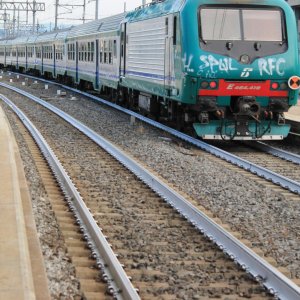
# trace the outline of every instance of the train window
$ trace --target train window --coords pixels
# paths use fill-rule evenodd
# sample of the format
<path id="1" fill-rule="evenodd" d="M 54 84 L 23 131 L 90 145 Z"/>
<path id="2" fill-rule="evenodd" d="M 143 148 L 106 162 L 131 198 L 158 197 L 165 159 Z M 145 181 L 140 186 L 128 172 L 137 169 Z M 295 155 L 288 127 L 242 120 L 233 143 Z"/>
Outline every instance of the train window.
<path id="1" fill-rule="evenodd" d="M 74 43 L 70 43 L 69 45 L 68 43 L 68 49 L 67 47 L 68 51 L 68 60 L 73 60 L 74 62 L 75 58 L 75 45 Z"/>
<path id="2" fill-rule="evenodd" d="M 104 41 L 104 63 L 108 63 L 108 41 Z"/>
<path id="3" fill-rule="evenodd" d="M 204 41 L 209 40 L 241 40 L 241 35 L 240 14 L 238 9 L 209 8 L 204 8 L 206 9 L 201 9 L 200 18 L 201 22 L 202 34 L 202 38 Z"/>
<path id="4" fill-rule="evenodd" d="M 165 20 L 165 25 L 166 35 L 168 35 L 168 16 Z"/>
<path id="5" fill-rule="evenodd" d="M 176 45 L 177 41 L 177 16 L 174 16 L 173 21 L 173 45 Z"/>
<path id="6" fill-rule="evenodd" d="M 282 41 L 282 33 L 281 14 L 279 10 L 259 10 L 245 9 L 242 14 L 243 18 L 243 22 L 244 38 L 245 40 L 254 41 L 278 41 L 278 42 Z M 259 28 L 259 30 L 256 29 Z"/>
<path id="7" fill-rule="evenodd" d="M 246 8 L 204 8 L 200 10 L 200 17 L 201 37 L 203 41 L 209 40 L 214 41 L 220 40 L 265 41 L 282 41 L 282 29 L 281 12 L 278 10 L 273 9 L 273 10 L 261 8 L 254 9 Z"/>
<path id="8" fill-rule="evenodd" d="M 94 60 L 94 50 L 95 52 L 94 42 L 91 42 L 91 62 L 95 61 Z"/>
<path id="9" fill-rule="evenodd" d="M 79 52 L 78 50 L 79 56 L 79 61 L 83 61 L 84 59 L 84 48 L 85 48 L 83 43 L 80 43 L 79 46 Z"/>
<path id="10" fill-rule="evenodd" d="M 81 61 L 82 59 L 82 53 L 81 44 L 79 44 L 78 49 L 78 60 Z"/>
<path id="11" fill-rule="evenodd" d="M 23 57 L 25 57 L 25 47 L 21 47 L 19 53 L 18 51 L 18 56 Z"/>
<path id="12" fill-rule="evenodd" d="M 100 63 L 103 63 L 103 40 L 100 40 Z"/>
<path id="13" fill-rule="evenodd" d="M 113 55 L 115 59 L 117 56 L 117 44 L 115 39 L 113 42 Z"/>
<path id="14" fill-rule="evenodd" d="M 83 57 L 83 53 L 82 44 L 80 44 L 78 50 L 78 52 L 79 56 L 78 54 L 79 58 L 78 56 L 79 61 L 82 61 Z"/>
<path id="15" fill-rule="evenodd" d="M 56 60 L 62 60 L 63 58 L 63 53 L 62 55 L 63 49 L 63 45 L 57 45 L 56 48 L 55 54 L 56 54 L 55 56 Z"/>
<path id="16" fill-rule="evenodd" d="M 108 57 L 108 63 L 110 64 L 114 63 L 112 61 L 112 53 L 113 47 L 112 40 L 109 41 Z"/>
<path id="17" fill-rule="evenodd" d="M 46 46 L 44 46 L 43 49 L 43 58 L 48 59 L 49 53 L 48 51 L 48 47 Z"/>
<path id="18" fill-rule="evenodd" d="M 36 58 L 39 58 L 40 60 L 41 56 L 41 48 L 40 47 L 36 47 L 36 51 L 35 49 L 36 54 Z"/>

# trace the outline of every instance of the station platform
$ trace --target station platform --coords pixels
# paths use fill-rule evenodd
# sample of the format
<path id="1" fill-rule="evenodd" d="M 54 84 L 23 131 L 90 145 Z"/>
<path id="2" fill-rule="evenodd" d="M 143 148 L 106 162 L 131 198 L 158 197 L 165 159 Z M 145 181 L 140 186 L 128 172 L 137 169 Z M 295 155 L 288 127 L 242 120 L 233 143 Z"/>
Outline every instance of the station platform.
<path id="1" fill-rule="evenodd" d="M 291 124 L 291 132 L 299 134 L 300 132 L 300 100 L 298 100 L 298 104 L 290 108 L 288 112 L 286 114 L 285 112 L 286 123 Z"/>
<path id="2" fill-rule="evenodd" d="M 4 112 L 0 105 L 0 208 L 0 299 L 10 300 L 21 299 L 31 300 L 32 299 L 41 299 L 50 300 L 48 285 L 43 261 L 33 216 L 30 198 L 22 162 L 17 144 Z"/>
<path id="3" fill-rule="evenodd" d="M 298 100 L 298 104 L 296 106 L 292 106 L 286 114 L 285 112 L 285 116 L 287 120 L 296 121 L 296 122 L 300 122 L 300 100 Z"/>

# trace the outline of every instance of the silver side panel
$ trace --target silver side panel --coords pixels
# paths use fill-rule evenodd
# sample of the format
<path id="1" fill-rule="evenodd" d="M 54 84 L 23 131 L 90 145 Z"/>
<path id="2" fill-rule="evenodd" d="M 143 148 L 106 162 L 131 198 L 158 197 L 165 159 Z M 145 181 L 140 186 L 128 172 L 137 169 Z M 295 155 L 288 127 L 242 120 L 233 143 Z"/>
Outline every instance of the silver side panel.
<path id="1" fill-rule="evenodd" d="M 165 76 L 166 46 L 166 39 L 167 35 L 166 24 L 166 17 L 161 17 L 157 18 L 137 22 L 127 24 L 127 65 L 126 72 L 127 70 L 126 78 L 143 78 L 155 83 L 159 83 L 163 84 Z"/>

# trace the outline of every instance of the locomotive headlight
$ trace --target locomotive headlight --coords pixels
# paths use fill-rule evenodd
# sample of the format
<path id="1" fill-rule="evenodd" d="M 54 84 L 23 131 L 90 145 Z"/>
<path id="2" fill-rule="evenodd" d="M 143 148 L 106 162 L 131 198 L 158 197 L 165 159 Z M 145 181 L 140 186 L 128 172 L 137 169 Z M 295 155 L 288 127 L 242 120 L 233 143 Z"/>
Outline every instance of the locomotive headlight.
<path id="1" fill-rule="evenodd" d="M 285 90 L 288 88 L 288 84 L 286 82 L 282 82 L 280 85 L 280 89 Z"/>
<path id="2" fill-rule="evenodd" d="M 200 84 L 201 88 L 205 89 L 208 88 L 209 84 L 207 81 L 205 81 L 201 82 L 201 86 Z"/>
<path id="3" fill-rule="evenodd" d="M 240 62 L 243 64 L 249 64 L 250 62 L 250 57 L 247 55 L 245 54 L 240 57 Z"/>

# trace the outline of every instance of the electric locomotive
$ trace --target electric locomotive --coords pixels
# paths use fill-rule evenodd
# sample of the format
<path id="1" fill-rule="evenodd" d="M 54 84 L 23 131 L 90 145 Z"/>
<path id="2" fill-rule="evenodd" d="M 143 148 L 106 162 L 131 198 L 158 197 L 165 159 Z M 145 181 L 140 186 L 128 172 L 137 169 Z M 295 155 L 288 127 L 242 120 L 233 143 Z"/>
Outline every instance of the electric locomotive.
<path id="1" fill-rule="evenodd" d="M 170 1 L 166 0 L 128 14 L 122 25 L 122 34 L 128 38 L 123 44 L 126 54 L 121 62 L 121 86 L 137 91 L 139 107 L 149 112 L 175 121 L 182 127 L 193 126 L 198 136 L 207 139 L 227 139 L 244 140 L 281 139 L 287 136 L 290 126 L 285 123 L 284 112 L 297 103 L 299 84 L 298 37 L 294 13 L 284 0 L 243 0 L 220 1 L 208 0 L 180 0 Z"/>

